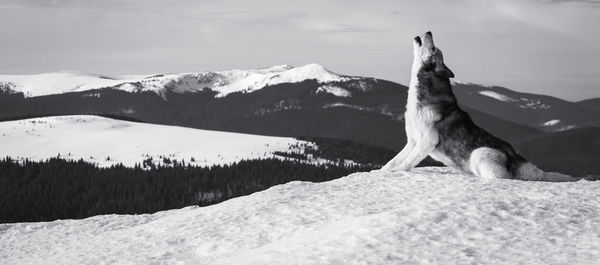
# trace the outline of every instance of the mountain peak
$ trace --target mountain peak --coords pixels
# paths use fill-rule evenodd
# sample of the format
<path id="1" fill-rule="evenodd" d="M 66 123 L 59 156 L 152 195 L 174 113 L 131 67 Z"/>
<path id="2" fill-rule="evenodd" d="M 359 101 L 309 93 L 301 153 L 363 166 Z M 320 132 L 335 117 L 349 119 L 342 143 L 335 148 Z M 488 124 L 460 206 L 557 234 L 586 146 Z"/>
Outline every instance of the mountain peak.
<path id="1" fill-rule="evenodd" d="M 322 71 L 329 72 L 326 68 L 321 65 L 314 63 L 310 63 L 302 66 L 297 67 L 297 68 L 308 69 L 315 71 Z"/>
<path id="2" fill-rule="evenodd" d="M 337 74 L 316 63 L 311 63 L 301 66 L 289 70 L 303 76 L 306 79 L 312 79 L 310 78 L 316 79 L 320 81 L 328 81 L 340 79 L 340 75 Z"/>
<path id="3" fill-rule="evenodd" d="M 343 81 L 345 78 L 326 69 L 320 65 L 313 63 L 298 67 L 293 67 L 289 65 L 279 65 L 271 67 L 254 70 L 234 70 L 218 72 L 219 76 L 214 77 L 216 81 L 209 88 L 218 93 L 216 97 L 223 97 L 235 92 L 252 92 L 260 89 L 266 86 L 284 83 L 295 83 L 313 79 L 319 82 Z"/>

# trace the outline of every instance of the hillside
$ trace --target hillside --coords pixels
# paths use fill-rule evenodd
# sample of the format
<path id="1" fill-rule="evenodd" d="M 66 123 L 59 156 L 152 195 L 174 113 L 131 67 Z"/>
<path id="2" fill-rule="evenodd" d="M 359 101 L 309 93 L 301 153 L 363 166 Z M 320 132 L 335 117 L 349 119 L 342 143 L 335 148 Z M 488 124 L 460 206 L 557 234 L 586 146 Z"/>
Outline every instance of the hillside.
<path id="1" fill-rule="evenodd" d="M 126 263 L 131 264 L 164 263 L 199 264 L 506 264 L 596 264 L 600 257 L 600 199 L 597 195 L 600 182 L 549 183 L 508 180 L 485 180 L 461 175 L 446 168 L 423 168 L 410 172 L 393 174 L 379 172 L 359 173 L 325 183 L 293 182 L 208 207 L 193 207 L 141 215 L 103 215 L 80 220 L 65 220 L 43 223 L 0 224 L 0 264 L 40 264 Z"/>
<path id="2" fill-rule="evenodd" d="M 547 171 L 558 171 L 580 177 L 588 175 L 593 175 L 600 176 L 600 128 L 583 128 L 579 129 L 574 129 L 562 132 L 549 133 L 523 142 L 517 145 L 517 149 L 527 158 L 541 168 Z M 538 155 L 546 152 L 546 155 Z"/>
<path id="3" fill-rule="evenodd" d="M 0 157 L 10 156 L 15 159 L 43 160 L 59 156 L 64 159 L 77 160 L 81 159 L 104 167 L 119 164 L 131 167 L 145 160 L 150 160 L 157 164 L 164 164 L 163 160 L 185 162 L 198 166 L 209 166 L 217 164 L 227 164 L 245 159 L 254 159 L 275 157 L 275 152 L 286 152 L 292 149 L 301 149 L 300 145 L 310 145 L 309 143 L 291 138 L 265 136 L 205 130 L 142 123 L 119 120 L 96 116 L 77 115 L 35 118 L 22 120 L 0 122 Z"/>
<path id="4" fill-rule="evenodd" d="M 600 98 L 593 98 L 591 99 L 583 100 L 576 103 L 584 107 L 597 112 L 600 114 Z"/>
<path id="5" fill-rule="evenodd" d="M 592 107 L 598 103 L 593 100 L 575 103 L 554 97 L 545 95 L 520 92 L 497 86 L 485 86 L 467 83 L 454 82 L 453 90 L 458 99 L 461 104 L 485 113 L 507 120 L 544 131 L 549 132 L 563 131 L 575 128 L 596 127 L 600 127 L 600 116 Z"/>

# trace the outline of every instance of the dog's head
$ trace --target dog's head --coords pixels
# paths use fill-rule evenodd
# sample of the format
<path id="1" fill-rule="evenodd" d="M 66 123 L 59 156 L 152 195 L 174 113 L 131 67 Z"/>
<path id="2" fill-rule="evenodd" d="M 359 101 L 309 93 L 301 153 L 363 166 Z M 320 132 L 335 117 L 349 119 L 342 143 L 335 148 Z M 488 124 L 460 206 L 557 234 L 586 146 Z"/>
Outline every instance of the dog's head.
<path id="1" fill-rule="evenodd" d="M 413 71 L 418 71 L 418 74 L 425 75 L 432 75 L 438 78 L 450 78 L 454 77 L 453 72 L 444 64 L 443 57 L 441 50 L 434 45 L 432 34 L 430 31 L 420 36 L 415 37 L 413 41 L 414 53 Z"/>

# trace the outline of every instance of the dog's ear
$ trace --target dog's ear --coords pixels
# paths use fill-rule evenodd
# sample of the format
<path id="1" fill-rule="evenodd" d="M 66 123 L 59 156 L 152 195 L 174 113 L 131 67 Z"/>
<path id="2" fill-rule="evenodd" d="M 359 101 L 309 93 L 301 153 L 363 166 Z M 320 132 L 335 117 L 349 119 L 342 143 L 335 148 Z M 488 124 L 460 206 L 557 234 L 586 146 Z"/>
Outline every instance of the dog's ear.
<path id="1" fill-rule="evenodd" d="M 444 78 L 454 78 L 455 76 L 453 72 L 444 64 L 443 63 L 435 66 L 434 71 L 436 76 Z"/>

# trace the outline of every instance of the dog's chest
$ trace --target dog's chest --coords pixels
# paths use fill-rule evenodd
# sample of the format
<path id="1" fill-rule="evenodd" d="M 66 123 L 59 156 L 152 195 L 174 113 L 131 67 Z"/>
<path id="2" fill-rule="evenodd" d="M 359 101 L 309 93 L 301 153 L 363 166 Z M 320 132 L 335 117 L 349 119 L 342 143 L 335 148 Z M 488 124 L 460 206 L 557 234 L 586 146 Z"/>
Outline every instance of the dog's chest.
<path id="1" fill-rule="evenodd" d="M 440 120 L 441 116 L 438 110 L 434 105 L 424 104 L 418 100 L 415 89 L 409 89 L 408 97 L 407 102 L 405 116 L 406 131 L 414 137 L 419 137 L 423 135 L 429 135 L 435 132 L 434 125 L 436 121 Z"/>
<path id="2" fill-rule="evenodd" d="M 417 95 L 416 89 L 410 88 L 408 95 L 406 109 L 405 118 L 410 121 L 410 123 L 415 125 L 418 123 L 424 125 L 432 125 L 441 118 L 441 116 L 437 108 L 433 105 L 429 104 L 425 104 L 419 101 Z"/>

